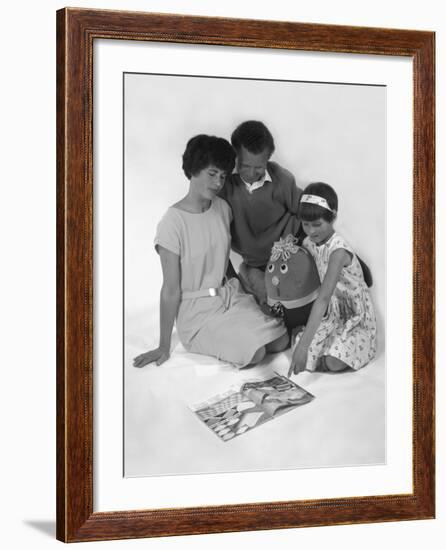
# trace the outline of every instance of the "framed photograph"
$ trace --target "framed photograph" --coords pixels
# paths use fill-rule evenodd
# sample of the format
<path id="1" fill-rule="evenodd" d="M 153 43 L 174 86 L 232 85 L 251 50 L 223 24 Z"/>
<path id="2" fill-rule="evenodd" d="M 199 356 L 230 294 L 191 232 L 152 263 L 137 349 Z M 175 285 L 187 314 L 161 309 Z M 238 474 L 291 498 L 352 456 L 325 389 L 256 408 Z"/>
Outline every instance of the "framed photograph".
<path id="1" fill-rule="evenodd" d="M 64 8 L 57 12 L 57 282 L 57 538 L 70 542 L 432 518 L 435 512 L 434 386 L 434 32 Z M 314 286 L 296 295 L 302 271 L 314 273 Z"/>

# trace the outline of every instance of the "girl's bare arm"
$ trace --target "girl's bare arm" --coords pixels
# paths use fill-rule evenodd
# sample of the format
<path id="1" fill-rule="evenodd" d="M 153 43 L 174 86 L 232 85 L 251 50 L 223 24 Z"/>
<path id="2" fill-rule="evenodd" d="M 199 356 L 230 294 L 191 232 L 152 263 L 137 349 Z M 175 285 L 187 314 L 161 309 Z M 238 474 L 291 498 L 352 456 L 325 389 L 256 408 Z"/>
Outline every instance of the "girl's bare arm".
<path id="1" fill-rule="evenodd" d="M 330 255 L 328 267 L 318 297 L 314 303 L 306 326 L 298 344 L 294 350 L 288 374 L 297 373 L 305 369 L 308 350 L 310 345 L 326 311 L 342 270 L 343 268 L 351 263 L 351 255 L 344 249 L 337 249 Z"/>

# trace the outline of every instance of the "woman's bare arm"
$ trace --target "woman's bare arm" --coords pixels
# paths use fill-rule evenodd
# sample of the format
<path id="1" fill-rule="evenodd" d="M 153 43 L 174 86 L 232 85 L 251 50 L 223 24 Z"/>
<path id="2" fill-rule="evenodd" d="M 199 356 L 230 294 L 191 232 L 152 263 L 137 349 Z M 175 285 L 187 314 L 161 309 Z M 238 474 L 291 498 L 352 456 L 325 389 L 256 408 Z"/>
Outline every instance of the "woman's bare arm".
<path id="1" fill-rule="evenodd" d="M 158 365 L 163 363 L 169 358 L 170 354 L 171 337 L 174 324 L 178 311 L 181 296 L 180 279 L 181 281 L 180 261 L 180 257 L 176 254 L 158 245 L 158 250 L 161 262 L 163 274 L 163 282 L 160 294 L 160 334 L 159 347 L 155 349 L 140 355 L 134 359 L 133 366 L 140 368 L 154 361 Z"/>

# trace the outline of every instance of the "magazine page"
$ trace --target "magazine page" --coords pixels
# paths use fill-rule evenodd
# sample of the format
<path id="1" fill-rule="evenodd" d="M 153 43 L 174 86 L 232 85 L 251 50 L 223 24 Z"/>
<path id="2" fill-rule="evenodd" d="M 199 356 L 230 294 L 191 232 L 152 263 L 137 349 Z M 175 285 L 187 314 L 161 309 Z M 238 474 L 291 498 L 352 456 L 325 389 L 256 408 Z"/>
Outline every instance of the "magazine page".
<path id="1" fill-rule="evenodd" d="M 205 423 L 222 441 L 228 441 L 268 421 L 311 401 L 314 396 L 284 376 L 277 375 L 267 380 L 246 381 L 240 388 L 231 388 L 227 392 L 216 395 L 204 402 L 194 404 L 191 408 L 201 421 Z"/>

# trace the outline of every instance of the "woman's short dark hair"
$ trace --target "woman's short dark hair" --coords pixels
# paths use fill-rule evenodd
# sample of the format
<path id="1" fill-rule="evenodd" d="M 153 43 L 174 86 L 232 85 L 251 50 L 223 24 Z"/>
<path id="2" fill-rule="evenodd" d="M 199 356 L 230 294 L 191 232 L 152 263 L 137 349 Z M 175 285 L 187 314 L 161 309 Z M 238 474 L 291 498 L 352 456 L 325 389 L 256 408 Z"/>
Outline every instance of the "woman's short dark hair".
<path id="1" fill-rule="evenodd" d="M 188 179 L 197 175 L 202 170 L 211 165 L 229 174 L 233 171 L 235 164 L 235 153 L 229 142 L 223 138 L 201 134 L 190 139 L 187 144 L 183 157 L 183 162 L 182 167 L 185 174 Z"/>
<path id="2" fill-rule="evenodd" d="M 303 194 L 313 195 L 324 198 L 333 212 L 319 205 L 300 201 L 298 209 L 298 217 L 303 221 L 311 222 L 321 218 L 330 223 L 334 222 L 338 208 L 338 198 L 334 189 L 328 184 L 321 182 L 314 182 L 305 187 Z"/>
<path id="3" fill-rule="evenodd" d="M 233 131 L 231 138 L 231 143 L 238 154 L 242 146 L 253 154 L 259 154 L 268 149 L 270 157 L 275 149 L 274 140 L 270 132 L 263 122 L 251 120 L 242 123 Z"/>

